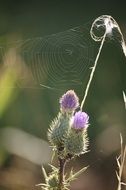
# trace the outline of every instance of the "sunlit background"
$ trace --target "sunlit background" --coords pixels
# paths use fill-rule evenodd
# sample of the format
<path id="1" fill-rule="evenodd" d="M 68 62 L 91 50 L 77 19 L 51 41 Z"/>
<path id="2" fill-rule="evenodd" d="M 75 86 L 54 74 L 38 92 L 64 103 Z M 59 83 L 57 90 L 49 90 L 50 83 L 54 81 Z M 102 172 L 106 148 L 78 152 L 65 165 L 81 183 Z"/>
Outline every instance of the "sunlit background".
<path id="1" fill-rule="evenodd" d="M 83 97 L 87 81 L 99 47 L 99 43 L 95 42 L 90 38 L 89 33 L 92 22 L 99 16 L 105 14 L 113 16 L 119 24 L 126 40 L 126 16 L 125 5 L 117 1 L 112 2 L 102 1 L 46 1 L 40 0 L 32 1 L 1 1 L 0 4 L 0 190 L 37 190 L 41 188 L 34 185 L 43 182 L 43 176 L 40 165 L 44 165 L 47 171 L 51 171 L 47 164 L 50 163 L 52 153 L 48 143 L 46 134 L 51 121 L 57 114 L 59 110 L 59 98 L 69 88 L 75 89 L 81 101 Z M 125 144 L 126 142 L 126 112 L 124 104 L 122 91 L 126 91 L 126 60 L 123 54 L 119 41 L 114 35 L 111 42 L 108 39 L 103 48 L 92 84 L 83 110 L 89 114 L 90 118 L 89 136 L 90 142 L 90 152 L 74 161 L 67 167 L 68 171 L 70 166 L 74 166 L 75 170 L 90 164 L 90 168 L 73 183 L 71 189 L 74 190 L 116 190 L 117 182 L 115 171 L 117 170 L 116 157 L 119 153 L 120 149 L 120 132 L 122 135 Z M 42 58 L 34 57 L 36 52 L 41 53 L 39 56 L 43 56 L 43 50 L 46 62 L 41 62 Z M 126 173 L 124 168 L 123 180 L 126 180 Z M 65 61 L 71 64 L 67 69 Z M 55 46 L 57 55 L 53 55 L 54 48 Z M 82 48 L 78 50 L 78 41 Z M 52 65 L 47 69 L 48 63 Z M 61 48 L 63 43 L 65 50 Z M 71 60 L 72 50 L 74 54 Z M 73 39 L 76 33 L 76 40 Z M 62 57 L 65 53 L 65 59 Z M 81 60 L 76 58 L 80 56 Z M 55 160 L 53 164 L 57 164 Z M 43 44 L 49 42 L 44 46 Z"/>

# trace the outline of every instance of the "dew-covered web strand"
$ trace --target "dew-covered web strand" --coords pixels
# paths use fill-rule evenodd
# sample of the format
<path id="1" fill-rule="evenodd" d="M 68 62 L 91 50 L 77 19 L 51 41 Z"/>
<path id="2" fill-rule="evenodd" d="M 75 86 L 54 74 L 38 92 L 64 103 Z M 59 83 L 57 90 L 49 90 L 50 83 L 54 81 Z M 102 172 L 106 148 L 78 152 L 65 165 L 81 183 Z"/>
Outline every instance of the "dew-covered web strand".
<path id="1" fill-rule="evenodd" d="M 40 87 L 51 89 L 60 89 L 75 88 L 82 85 L 86 76 L 90 71 L 90 67 L 92 66 L 94 59 L 94 45 L 93 41 L 90 36 L 89 31 L 90 33 L 90 25 L 89 23 L 82 26 L 70 29 L 66 31 L 51 35 L 42 38 L 38 38 L 30 39 L 20 42 L 14 44 L 14 47 L 21 58 L 31 72 L 34 79 L 36 83 Z M 6 51 L 3 52 L 6 54 Z M 9 47 L 11 48 L 11 44 Z"/>
<path id="2" fill-rule="evenodd" d="M 120 28 L 118 24 L 114 19 L 114 18 L 108 15 L 103 15 L 95 19 L 92 25 L 90 32 L 90 34 L 93 40 L 97 42 L 100 41 L 101 41 L 99 49 L 95 59 L 94 64 L 92 68 L 86 88 L 83 99 L 82 100 L 80 108 L 82 110 L 85 103 L 86 99 L 87 98 L 91 83 L 94 76 L 95 71 L 98 63 L 99 57 L 101 53 L 104 43 L 107 37 L 111 37 L 113 30 L 117 32 L 120 38 L 120 40 L 118 41 L 121 45 L 123 52 L 126 58 L 126 46 L 124 38 Z M 102 35 L 97 35 L 96 30 L 102 29 Z M 114 37 L 116 38 L 116 34 Z M 115 39 L 118 40 L 118 39 L 119 38 Z"/>

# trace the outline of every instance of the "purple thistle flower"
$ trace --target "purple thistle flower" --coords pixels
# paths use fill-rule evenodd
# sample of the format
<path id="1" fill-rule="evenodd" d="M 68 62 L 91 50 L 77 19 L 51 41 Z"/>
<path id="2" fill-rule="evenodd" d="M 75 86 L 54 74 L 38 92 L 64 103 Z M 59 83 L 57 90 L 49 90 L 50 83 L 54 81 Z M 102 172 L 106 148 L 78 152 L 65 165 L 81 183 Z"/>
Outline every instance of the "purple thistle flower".
<path id="1" fill-rule="evenodd" d="M 68 91 L 61 97 L 59 103 L 60 101 L 60 106 L 62 111 L 67 112 L 73 112 L 79 105 L 79 99 L 74 91 L 75 90 L 70 90 Z"/>
<path id="2" fill-rule="evenodd" d="M 72 119 L 72 128 L 79 130 L 86 128 L 87 128 L 89 123 L 88 124 L 89 118 L 88 114 L 84 112 L 79 111 L 77 112 L 76 112 Z"/>

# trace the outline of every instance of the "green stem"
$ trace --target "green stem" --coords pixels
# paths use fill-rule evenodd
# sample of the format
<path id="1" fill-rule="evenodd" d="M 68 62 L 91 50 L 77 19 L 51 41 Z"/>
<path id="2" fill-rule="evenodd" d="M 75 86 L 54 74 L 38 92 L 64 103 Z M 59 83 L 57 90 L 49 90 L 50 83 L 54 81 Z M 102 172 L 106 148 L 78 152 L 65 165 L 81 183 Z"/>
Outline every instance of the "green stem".
<path id="1" fill-rule="evenodd" d="M 64 182 L 63 184 L 64 180 L 64 176 L 65 164 L 66 163 L 65 159 L 63 159 L 59 157 L 58 160 L 59 158 L 59 190 L 63 190 L 64 188 Z"/>

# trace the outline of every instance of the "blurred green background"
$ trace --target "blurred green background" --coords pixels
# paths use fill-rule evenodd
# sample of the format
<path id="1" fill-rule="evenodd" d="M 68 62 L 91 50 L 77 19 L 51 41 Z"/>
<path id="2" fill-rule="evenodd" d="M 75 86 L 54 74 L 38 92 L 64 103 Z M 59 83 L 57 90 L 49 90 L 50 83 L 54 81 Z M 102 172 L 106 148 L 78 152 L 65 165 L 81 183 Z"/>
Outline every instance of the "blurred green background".
<path id="1" fill-rule="evenodd" d="M 59 108 L 59 97 L 66 91 L 65 87 L 60 91 L 48 89 L 37 88 L 33 87 L 31 88 L 23 87 L 25 88 L 14 87 L 19 74 L 14 65 L 13 69 L 5 69 L 1 63 L 0 69 L 0 190 L 22 190 L 41 189 L 34 185 L 42 181 L 41 165 L 44 164 L 48 171 L 47 163 L 50 162 L 51 154 L 46 135 L 48 127 L 52 119 L 57 115 Z M 116 155 L 119 153 L 120 143 L 119 135 L 121 132 L 125 143 L 126 141 L 126 113 L 122 93 L 123 89 L 126 93 L 126 60 L 123 54 L 120 44 L 113 40 L 112 42 L 107 41 L 104 46 L 94 78 L 89 93 L 84 109 L 90 116 L 89 136 L 90 142 L 89 153 L 72 162 L 76 169 L 88 164 L 91 165 L 89 170 L 83 175 L 72 185 L 71 189 L 76 190 L 82 190 L 86 189 L 93 190 L 115 190 L 117 183 L 115 172 L 117 168 L 116 161 Z M 125 3 L 120 1 L 79 1 L 63 1 L 59 0 L 47 1 L 40 0 L 14 1 L 0 0 L 0 41 L 2 45 L 17 40 L 25 40 L 29 38 L 44 37 L 47 35 L 55 34 L 86 23 L 90 23 L 99 16 L 105 14 L 113 16 L 120 26 L 126 40 L 126 18 Z M 76 90 L 81 101 L 82 99 L 84 90 L 82 86 Z M 98 48 L 99 44 L 94 45 L 94 59 Z M 84 88 L 90 73 L 86 74 Z M 15 52 L 10 52 L 13 58 L 16 57 Z M 124 178 L 126 181 L 126 173 L 124 170 Z"/>

